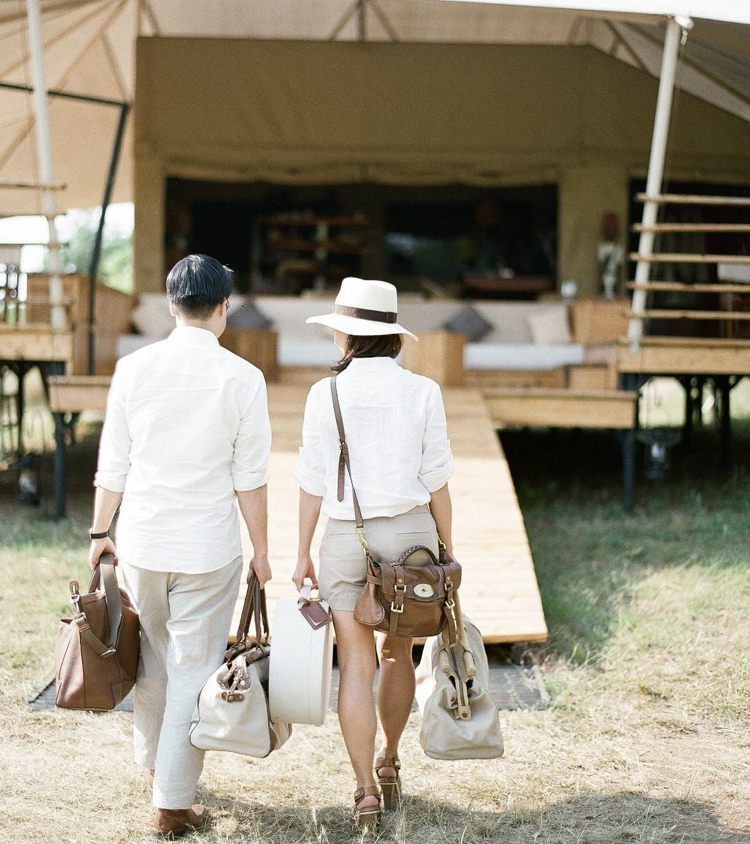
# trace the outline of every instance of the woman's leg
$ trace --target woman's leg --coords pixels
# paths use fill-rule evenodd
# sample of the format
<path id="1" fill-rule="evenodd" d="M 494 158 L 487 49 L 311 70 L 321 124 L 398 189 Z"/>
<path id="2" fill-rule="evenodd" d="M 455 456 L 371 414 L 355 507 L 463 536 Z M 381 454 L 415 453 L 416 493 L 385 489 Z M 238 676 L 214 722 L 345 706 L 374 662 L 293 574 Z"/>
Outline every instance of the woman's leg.
<path id="1" fill-rule="evenodd" d="M 412 638 L 394 637 L 391 642 L 388 658 L 383 656 L 382 649 L 385 639 L 385 634 L 377 633 L 377 649 L 380 666 L 380 675 L 378 689 L 378 711 L 384 734 L 384 747 L 378 755 L 397 756 L 400 739 L 411 712 L 415 690 L 415 674 L 412 656 Z M 396 771 L 389 768 L 382 768 L 380 772 L 383 777 L 396 776 Z"/>
<path id="2" fill-rule="evenodd" d="M 353 612 L 332 610 L 337 646 L 337 654 L 340 676 L 338 704 L 338 715 L 345 743 L 354 771 L 358 788 L 375 785 L 373 769 L 375 739 L 377 727 L 376 715 L 372 692 L 373 682 L 376 665 L 374 641 L 372 630 L 356 622 Z M 377 804 L 377 799 L 372 796 L 363 799 L 359 805 L 363 807 Z"/>

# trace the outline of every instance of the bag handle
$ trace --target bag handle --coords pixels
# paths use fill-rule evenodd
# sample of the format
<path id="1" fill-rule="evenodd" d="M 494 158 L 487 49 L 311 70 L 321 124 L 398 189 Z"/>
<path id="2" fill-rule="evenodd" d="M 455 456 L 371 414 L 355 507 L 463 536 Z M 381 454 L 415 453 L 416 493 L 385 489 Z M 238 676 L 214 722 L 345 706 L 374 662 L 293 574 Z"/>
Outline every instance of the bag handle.
<path id="1" fill-rule="evenodd" d="M 349 453 L 336 383 L 337 376 L 333 375 L 330 381 L 334 413 L 339 437 L 340 453 L 338 469 L 338 480 L 337 497 L 338 501 L 343 501 L 344 495 L 345 473 L 349 475 L 355 519 L 356 530 L 365 554 L 369 555 L 369 547 L 364 536 L 365 527 L 363 517 L 354 485 L 352 476 Z"/>
<path id="2" fill-rule="evenodd" d="M 115 653 L 122 623 L 122 606 L 119 588 L 112 554 L 103 554 L 94 570 L 89 586 L 89 593 L 100 587 L 104 590 L 109 632 L 108 641 L 105 645 L 91 630 L 85 613 L 80 607 L 80 597 L 75 601 L 78 611 L 74 619 L 81 636 L 94 651 L 102 658 L 110 657 Z"/>
<path id="3" fill-rule="evenodd" d="M 260 587 L 260 583 L 256 575 L 252 573 L 248 581 L 246 592 L 235 641 L 235 647 L 246 641 L 251 622 L 254 617 L 256 640 L 257 644 L 267 644 L 269 636 L 269 626 L 265 591 Z"/>

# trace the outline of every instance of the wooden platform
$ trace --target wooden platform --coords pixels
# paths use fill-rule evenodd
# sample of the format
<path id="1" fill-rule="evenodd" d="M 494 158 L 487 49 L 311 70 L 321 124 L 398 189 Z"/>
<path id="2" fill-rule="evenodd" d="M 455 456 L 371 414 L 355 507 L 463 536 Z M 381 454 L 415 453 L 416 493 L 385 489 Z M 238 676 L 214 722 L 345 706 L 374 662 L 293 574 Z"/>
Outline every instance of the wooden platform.
<path id="1" fill-rule="evenodd" d="M 547 633 L 530 550 L 510 473 L 480 391 L 448 387 L 444 392 L 449 431 L 455 460 L 455 473 L 450 482 L 454 506 L 454 533 L 456 554 L 464 568 L 464 579 L 461 591 L 463 610 L 480 628 L 486 642 L 544 641 Z M 292 477 L 297 459 L 305 397 L 310 383 L 325 373 L 282 373 L 282 381 L 297 381 L 268 386 L 269 402 L 274 437 L 269 486 L 269 543 L 274 579 L 268 587 L 272 618 L 275 599 L 282 595 L 294 595 L 294 588 L 290 579 L 296 562 L 298 489 Z M 313 546 L 313 557 L 317 564 L 317 552 L 325 519 L 321 519 Z M 249 541 L 242 531 L 246 554 L 250 553 Z"/>
<path id="2" fill-rule="evenodd" d="M 0 323 L 0 361 L 50 362 L 61 362 L 69 365 L 73 359 L 73 332 L 69 329 L 55 329 L 48 325 L 18 325 Z"/>
<path id="3" fill-rule="evenodd" d="M 618 370 L 623 373 L 678 375 L 750 375 L 750 339 L 720 339 L 677 337 L 643 337 L 635 354 L 631 353 L 629 341 L 621 339 L 618 349 Z"/>
<path id="4" fill-rule="evenodd" d="M 487 408 L 494 424 L 501 425 L 619 429 L 631 429 L 635 426 L 637 393 L 611 390 L 581 390 L 507 389 L 488 392 L 485 396 Z"/>

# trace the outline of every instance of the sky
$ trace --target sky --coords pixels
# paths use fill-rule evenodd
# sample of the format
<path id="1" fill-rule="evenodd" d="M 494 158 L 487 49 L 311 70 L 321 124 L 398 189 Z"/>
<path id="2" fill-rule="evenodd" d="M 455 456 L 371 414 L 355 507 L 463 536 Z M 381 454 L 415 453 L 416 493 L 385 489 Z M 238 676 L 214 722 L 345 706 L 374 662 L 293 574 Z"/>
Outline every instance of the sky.
<path id="1" fill-rule="evenodd" d="M 45 243 L 49 240 L 46 218 L 37 216 L 4 218 L 0 218 L 0 245 L 10 243 Z M 132 234 L 134 223 L 134 207 L 132 203 L 113 204 L 108 208 L 105 229 L 106 234 Z M 56 218 L 59 239 L 64 242 L 77 227 L 88 218 L 91 212 L 98 209 L 73 210 Z M 44 246 L 27 246 L 21 252 L 21 271 L 26 272 L 34 272 L 42 270 L 44 265 L 45 250 Z"/>

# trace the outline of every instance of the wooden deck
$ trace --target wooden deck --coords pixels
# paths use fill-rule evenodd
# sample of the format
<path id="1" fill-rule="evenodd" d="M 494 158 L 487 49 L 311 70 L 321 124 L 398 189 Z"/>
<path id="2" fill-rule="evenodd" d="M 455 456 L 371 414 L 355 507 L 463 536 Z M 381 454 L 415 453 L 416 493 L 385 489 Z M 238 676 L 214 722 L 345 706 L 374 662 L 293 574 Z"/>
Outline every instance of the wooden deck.
<path id="1" fill-rule="evenodd" d="M 527 641 L 544 641 L 547 633 L 530 550 L 510 473 L 481 393 L 473 389 L 445 388 L 444 393 L 449 430 L 455 461 L 455 473 L 450 482 L 454 505 L 454 534 L 456 554 L 465 569 L 461 591 L 463 611 L 478 625 L 487 643 Z M 274 439 L 270 470 L 269 499 L 269 545 L 274 578 L 268 588 L 271 619 L 276 597 L 295 594 L 290 579 L 296 562 L 298 489 L 293 478 L 300 441 L 303 408 L 309 384 L 325 373 L 282 373 L 282 383 L 269 385 L 269 403 Z M 325 519 L 321 520 L 313 547 L 313 558 L 317 561 L 317 551 Z M 242 531 L 246 554 L 250 553 L 249 539 Z"/>
<path id="2" fill-rule="evenodd" d="M 73 332 L 69 329 L 55 329 L 48 325 L 28 325 L 0 324 L 0 360 L 7 361 L 51 362 L 62 362 L 69 365 L 73 358 Z"/>
<path id="3" fill-rule="evenodd" d="M 643 337 L 639 342 L 639 347 L 633 355 L 628 340 L 621 340 L 618 349 L 618 370 L 623 373 L 679 375 L 750 375 L 750 339 L 722 339 L 675 337 Z"/>

